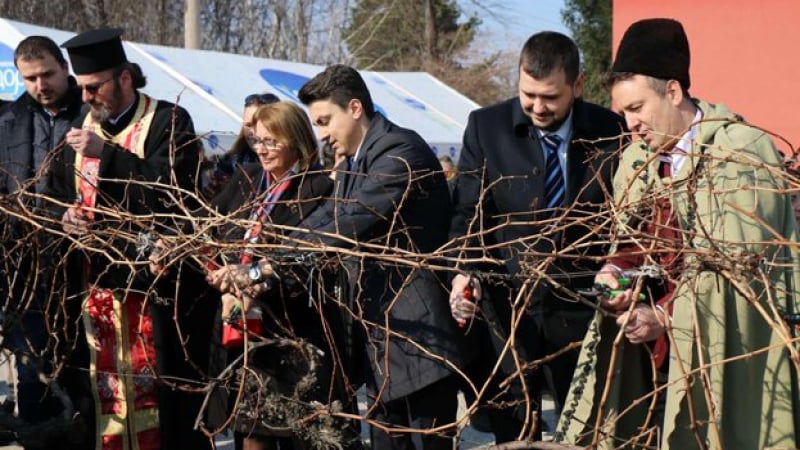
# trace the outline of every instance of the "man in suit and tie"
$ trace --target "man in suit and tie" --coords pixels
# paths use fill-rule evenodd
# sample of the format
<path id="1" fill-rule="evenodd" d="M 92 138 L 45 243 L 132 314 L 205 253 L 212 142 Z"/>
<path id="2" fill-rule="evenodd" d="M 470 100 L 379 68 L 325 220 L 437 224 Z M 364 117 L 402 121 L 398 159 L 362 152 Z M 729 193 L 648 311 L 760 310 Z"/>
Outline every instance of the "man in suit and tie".
<path id="1" fill-rule="evenodd" d="M 416 132 L 399 127 L 375 110 L 370 94 L 363 79 L 354 68 L 334 64 L 301 87 L 299 98 L 305 104 L 324 144 L 331 146 L 335 153 L 346 157 L 336 170 L 335 199 L 313 213 L 299 227 L 311 231 L 294 237 L 327 247 L 348 248 L 362 256 L 343 256 L 338 286 L 345 313 L 353 324 L 351 347 L 344 352 L 360 359 L 367 388 L 372 447 L 383 449 L 452 449 L 452 429 L 437 433 L 409 433 L 408 430 L 424 430 L 455 422 L 458 382 L 452 376 L 453 368 L 466 362 L 460 333 L 450 315 L 445 286 L 436 273 L 412 264 L 391 263 L 386 253 L 397 249 L 411 261 L 435 250 L 446 242 L 451 206 L 448 186 L 434 153 Z"/>
<path id="2" fill-rule="evenodd" d="M 559 409 L 563 404 L 578 354 L 577 349 L 557 354 L 540 368 L 519 369 L 522 365 L 559 352 L 572 342 L 581 341 L 594 310 L 576 297 L 574 290 L 591 286 L 599 262 L 595 259 L 607 250 L 597 232 L 603 228 L 599 213 L 611 194 L 611 179 L 624 126 L 620 117 L 608 110 L 580 99 L 584 78 L 579 68 L 579 50 L 569 37 L 553 32 L 541 32 L 530 37 L 522 49 L 519 65 L 519 96 L 470 113 L 458 166 L 459 173 L 454 194 L 455 209 L 449 233 L 459 252 L 458 274 L 453 278 L 450 299 L 453 316 L 464 323 L 474 321 L 465 331 L 480 334 L 483 354 L 472 368 L 474 382 L 485 383 L 507 340 L 514 336 L 514 344 L 504 355 L 499 372 L 490 381 L 490 393 L 482 399 L 498 444 L 528 436 L 539 428 L 531 413 L 538 410 L 542 388 L 547 384 Z M 499 384 L 509 376 L 513 382 L 501 393 Z"/>

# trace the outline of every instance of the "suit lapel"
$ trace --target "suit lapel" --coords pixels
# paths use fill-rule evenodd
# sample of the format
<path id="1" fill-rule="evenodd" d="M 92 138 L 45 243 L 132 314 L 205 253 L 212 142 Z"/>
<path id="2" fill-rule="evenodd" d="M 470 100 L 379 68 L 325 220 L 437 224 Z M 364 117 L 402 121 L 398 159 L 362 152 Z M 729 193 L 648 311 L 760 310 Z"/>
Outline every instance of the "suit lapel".
<path id="1" fill-rule="evenodd" d="M 380 136 L 384 134 L 389 125 L 384 116 L 376 112 L 365 135 L 356 159 L 353 161 L 352 166 L 345 178 L 344 198 L 352 198 L 352 193 L 355 189 L 356 185 L 360 185 L 366 173 L 366 164 L 369 152 L 371 148 Z"/>
<path id="2" fill-rule="evenodd" d="M 520 167 L 531 167 L 538 168 L 542 175 L 540 178 L 542 179 L 542 187 L 543 189 L 544 173 L 546 165 L 544 152 L 541 146 L 541 143 L 536 131 L 532 129 L 528 131 L 527 135 L 524 139 L 523 152 L 520 156 L 526 164 Z M 534 175 L 537 175 L 536 170 L 534 170 Z"/>
<path id="3" fill-rule="evenodd" d="M 515 140 L 513 144 L 513 152 L 503 152 L 514 156 L 508 157 L 508 161 L 498 166 L 507 168 L 511 172 L 502 175 L 524 176 L 529 179 L 533 189 L 531 195 L 540 199 L 544 197 L 545 165 L 545 157 L 536 131 L 532 126 L 530 118 L 523 111 L 519 101 L 515 101 L 512 106 L 511 115 Z"/>
<path id="4" fill-rule="evenodd" d="M 333 187 L 332 196 L 335 200 L 343 199 L 348 174 L 346 173 L 347 169 L 347 164 L 346 160 L 336 165 L 334 169 L 334 183 Z"/>
<path id="5" fill-rule="evenodd" d="M 587 156 L 585 144 L 581 142 L 576 142 L 581 138 L 577 136 L 573 136 L 567 148 L 567 173 L 568 173 L 566 185 L 565 202 L 566 205 L 573 203 L 584 184 L 587 166 L 589 162 L 585 160 Z"/>
<path id="6" fill-rule="evenodd" d="M 585 130 L 587 118 L 583 112 L 582 104 L 581 100 L 576 100 L 573 106 L 572 119 L 572 127 L 570 141 L 567 148 L 567 173 L 565 199 L 565 205 L 570 205 L 574 202 L 586 183 L 585 182 L 587 167 L 592 162 L 587 160 L 588 151 L 587 144 L 583 141 L 589 139 Z"/>
<path id="7" fill-rule="evenodd" d="M 350 198 L 350 195 L 356 174 L 356 164 L 354 161 L 350 166 L 346 159 L 341 165 L 341 170 L 337 172 L 336 188 L 337 190 L 337 198 L 344 199 Z"/>

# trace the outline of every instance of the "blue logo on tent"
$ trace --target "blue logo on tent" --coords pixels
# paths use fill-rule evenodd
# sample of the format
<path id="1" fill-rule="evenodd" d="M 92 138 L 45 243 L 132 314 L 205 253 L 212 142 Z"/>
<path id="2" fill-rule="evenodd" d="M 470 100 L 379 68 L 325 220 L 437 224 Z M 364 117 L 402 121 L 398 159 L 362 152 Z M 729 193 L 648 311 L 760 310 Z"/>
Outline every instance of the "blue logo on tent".
<path id="1" fill-rule="evenodd" d="M 191 80 L 192 82 L 205 91 L 209 94 L 213 95 L 214 93 L 213 88 L 210 86 L 201 82 L 195 80 Z"/>
<path id="2" fill-rule="evenodd" d="M 404 102 L 411 107 L 417 110 L 424 111 L 426 110 L 426 106 L 424 104 L 417 100 L 410 98 L 406 97 L 405 99 L 404 97 Z"/>
<path id="3" fill-rule="evenodd" d="M 281 93 L 298 103 L 300 103 L 298 96 L 299 91 L 304 84 L 309 81 L 308 77 L 288 72 L 270 69 L 263 69 L 259 72 L 262 78 L 274 87 Z M 379 105 L 375 104 L 375 110 L 388 118 L 388 114 Z"/>
<path id="4" fill-rule="evenodd" d="M 421 111 L 426 111 L 427 107 L 420 101 L 410 97 L 405 96 L 399 91 L 380 77 L 375 76 L 371 76 L 370 80 L 375 83 L 386 87 L 393 97 L 400 100 L 408 106 L 416 110 Z"/>
<path id="5" fill-rule="evenodd" d="M 0 42 L 0 98 L 7 100 L 13 100 L 20 96 L 25 90 L 24 84 L 14 64 L 13 50 Z"/>
<path id="6" fill-rule="evenodd" d="M 263 69 L 259 72 L 261 77 L 284 95 L 293 99 L 294 101 L 299 102 L 298 95 L 300 88 L 310 79 L 306 77 L 283 71 L 268 69 Z"/>

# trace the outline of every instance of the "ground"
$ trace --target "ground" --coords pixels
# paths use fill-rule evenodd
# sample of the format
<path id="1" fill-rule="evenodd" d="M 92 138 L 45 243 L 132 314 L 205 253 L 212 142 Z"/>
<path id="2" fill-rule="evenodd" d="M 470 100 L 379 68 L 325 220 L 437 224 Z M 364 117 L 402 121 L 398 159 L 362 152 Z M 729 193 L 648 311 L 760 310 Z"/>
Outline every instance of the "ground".
<path id="1" fill-rule="evenodd" d="M 476 430 L 471 427 L 467 427 L 462 434 L 460 448 L 464 450 L 491 443 L 493 442 L 493 436 Z M 9 384 L 10 370 L 9 372 L 10 363 L 4 358 L 0 358 L 0 401 L 6 398 L 10 391 L 11 382 Z M 544 409 L 543 416 L 550 430 L 554 429 L 556 417 L 553 408 L 553 403 L 550 399 L 546 398 L 544 402 Z M 219 450 L 233 450 L 232 436 L 219 436 L 217 440 L 217 445 Z M 362 411 L 366 408 L 363 389 L 359 393 L 359 406 Z M 0 446 L 0 450 L 22 450 L 22 446 L 10 445 L 8 446 Z M 362 436 L 366 442 L 369 438 L 367 427 L 362 427 Z M 464 408 L 463 398 L 459 398 L 460 415 Z"/>

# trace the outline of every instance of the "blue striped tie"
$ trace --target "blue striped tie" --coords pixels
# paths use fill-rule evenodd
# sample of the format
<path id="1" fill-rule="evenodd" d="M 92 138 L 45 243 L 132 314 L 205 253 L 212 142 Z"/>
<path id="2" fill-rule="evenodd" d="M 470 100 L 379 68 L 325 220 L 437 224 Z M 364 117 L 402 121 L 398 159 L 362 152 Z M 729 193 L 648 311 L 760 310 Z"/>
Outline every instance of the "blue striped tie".
<path id="1" fill-rule="evenodd" d="M 545 187 L 545 205 L 547 209 L 552 210 L 552 215 L 556 215 L 557 209 L 562 206 L 565 195 L 565 182 L 558 155 L 558 149 L 561 143 L 561 138 L 553 134 L 549 134 L 542 137 L 543 148 L 545 151 L 546 172 Z"/>

